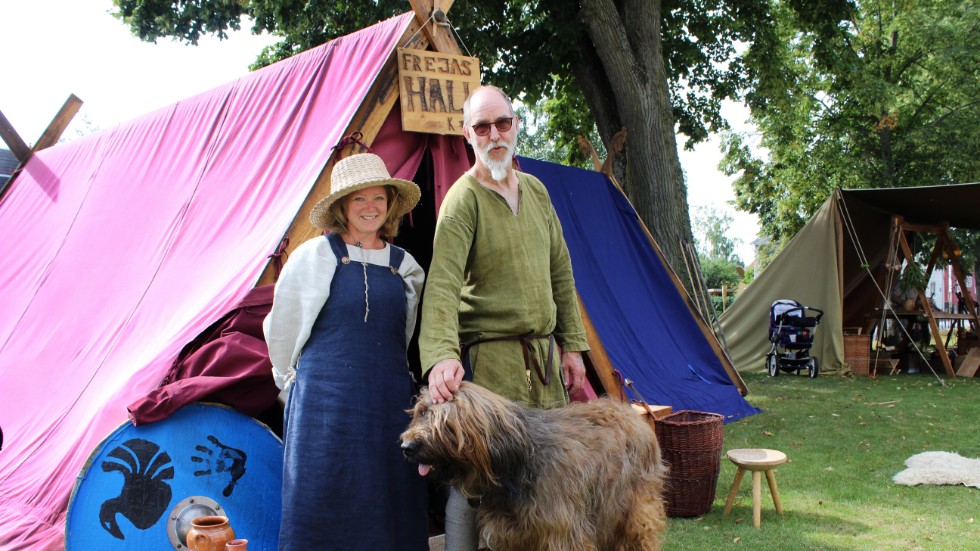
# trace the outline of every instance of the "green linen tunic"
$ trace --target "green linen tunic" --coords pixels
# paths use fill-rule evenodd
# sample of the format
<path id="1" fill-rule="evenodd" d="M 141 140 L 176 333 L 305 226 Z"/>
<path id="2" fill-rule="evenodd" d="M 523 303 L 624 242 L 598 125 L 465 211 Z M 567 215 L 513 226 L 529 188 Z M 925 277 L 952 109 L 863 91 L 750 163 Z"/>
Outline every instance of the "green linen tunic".
<path id="1" fill-rule="evenodd" d="M 519 214 L 514 215 L 504 197 L 480 184 L 472 175 L 465 174 L 451 187 L 442 204 L 434 238 L 434 251 L 422 303 L 422 326 L 420 336 L 420 354 L 425 377 L 433 365 L 444 359 L 460 359 L 460 343 L 469 344 L 477 340 L 504 336 L 553 334 L 564 352 L 589 350 L 578 306 L 569 254 L 558 218 L 544 184 L 532 176 L 519 172 Z M 469 356 L 474 381 L 512 400 L 534 407 L 553 407 L 568 403 L 557 351 L 552 361 L 551 382 L 546 386 L 540 382 L 536 373 L 527 371 L 520 341 L 480 343 L 470 349 Z M 533 340 L 540 366 L 545 367 L 548 355 L 547 339 Z"/>

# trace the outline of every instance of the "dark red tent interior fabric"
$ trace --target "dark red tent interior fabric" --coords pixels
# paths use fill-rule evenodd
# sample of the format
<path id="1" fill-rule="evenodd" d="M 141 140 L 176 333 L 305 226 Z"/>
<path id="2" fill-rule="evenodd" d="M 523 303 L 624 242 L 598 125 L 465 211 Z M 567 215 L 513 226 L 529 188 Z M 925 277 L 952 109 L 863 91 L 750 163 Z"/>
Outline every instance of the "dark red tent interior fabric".
<path id="1" fill-rule="evenodd" d="M 271 366 L 261 324 L 272 307 L 273 285 L 264 285 L 251 290 L 235 308 L 206 330 L 183 349 L 158 388 L 128 406 L 130 418 L 137 425 L 166 419 L 182 406 L 195 401 L 206 401 L 226 404 L 245 414 L 258 418 L 275 406 L 279 391 L 271 376 Z"/>

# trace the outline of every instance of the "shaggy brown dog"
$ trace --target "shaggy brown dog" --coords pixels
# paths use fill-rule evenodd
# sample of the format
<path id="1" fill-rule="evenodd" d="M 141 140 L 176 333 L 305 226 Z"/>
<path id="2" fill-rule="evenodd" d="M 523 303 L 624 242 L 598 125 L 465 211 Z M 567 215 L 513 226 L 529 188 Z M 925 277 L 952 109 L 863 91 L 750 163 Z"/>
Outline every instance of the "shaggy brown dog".
<path id="1" fill-rule="evenodd" d="M 464 382 L 453 401 L 430 405 L 427 390 L 423 390 L 413 410 L 413 420 L 401 437 L 404 456 L 419 464 L 420 475 L 432 473 L 456 487 L 469 498 L 479 500 L 478 524 L 491 549 L 498 551 L 644 551 L 660 549 L 660 537 L 664 529 L 664 508 L 661 496 L 665 471 L 654 431 L 629 407 L 608 398 L 549 410 L 525 408 L 474 384 Z"/>

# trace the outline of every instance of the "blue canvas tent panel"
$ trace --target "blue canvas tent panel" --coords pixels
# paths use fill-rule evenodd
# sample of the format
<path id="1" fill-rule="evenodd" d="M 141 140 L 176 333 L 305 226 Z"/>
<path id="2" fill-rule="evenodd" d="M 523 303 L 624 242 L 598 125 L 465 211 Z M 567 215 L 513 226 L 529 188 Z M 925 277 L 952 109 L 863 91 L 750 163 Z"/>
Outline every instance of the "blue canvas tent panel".
<path id="1" fill-rule="evenodd" d="M 693 410 L 723 414 L 727 422 L 761 412 L 742 397 L 710 345 L 656 253 L 629 202 L 604 174 L 524 158 L 520 158 L 522 170 L 538 177 L 546 184 L 563 228 L 571 255 L 576 284 L 583 303 L 615 369 L 630 380 L 648 403 L 672 406 L 674 411 Z"/>

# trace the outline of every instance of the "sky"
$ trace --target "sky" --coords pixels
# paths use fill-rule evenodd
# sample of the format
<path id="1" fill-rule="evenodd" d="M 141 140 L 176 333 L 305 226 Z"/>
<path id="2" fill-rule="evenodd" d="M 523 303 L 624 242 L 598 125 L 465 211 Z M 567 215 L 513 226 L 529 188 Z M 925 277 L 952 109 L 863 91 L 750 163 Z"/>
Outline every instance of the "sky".
<path id="1" fill-rule="evenodd" d="M 62 138 L 69 139 L 116 125 L 244 76 L 263 47 L 276 41 L 272 37 L 251 35 L 248 24 L 224 41 L 205 36 L 196 47 L 161 38 L 157 44 L 146 43 L 133 36 L 127 26 L 109 14 L 113 7 L 112 0 L 0 0 L 0 50 L 3 54 L 0 72 L 0 109 L 25 142 L 33 144 L 72 93 L 85 102 Z M 736 251 L 745 263 L 755 258 L 751 243 L 758 233 L 757 216 L 736 212 L 728 203 L 735 198 L 730 178 L 716 169 L 721 159 L 717 135 L 691 152 L 682 150 L 683 136 L 679 136 L 679 155 L 688 183 L 688 200 L 693 214 L 700 205 L 733 215 L 732 236 L 738 244 Z M 745 128 L 747 113 L 743 106 L 728 103 L 722 111 L 734 128 Z"/>

